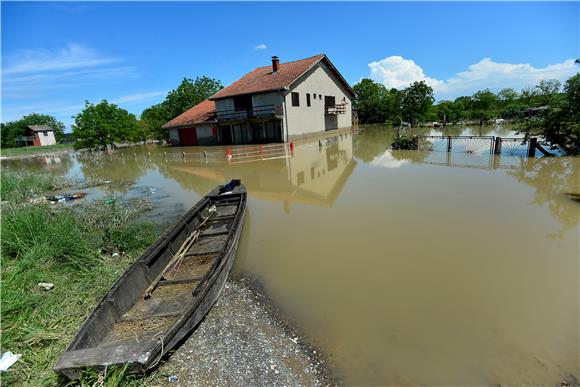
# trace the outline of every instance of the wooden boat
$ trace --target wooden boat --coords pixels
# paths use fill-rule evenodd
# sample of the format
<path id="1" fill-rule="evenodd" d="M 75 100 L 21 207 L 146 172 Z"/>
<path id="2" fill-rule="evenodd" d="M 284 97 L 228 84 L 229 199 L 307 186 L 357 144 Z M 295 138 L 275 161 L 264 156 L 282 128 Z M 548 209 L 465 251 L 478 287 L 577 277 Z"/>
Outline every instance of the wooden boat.
<path id="1" fill-rule="evenodd" d="M 54 367 L 55 371 L 73 379 L 78 378 L 82 370 L 88 368 L 100 370 L 112 365 L 127 366 L 128 372 L 144 372 L 156 366 L 161 358 L 195 328 L 208 312 L 217 299 L 225 283 L 234 261 L 244 221 L 247 196 L 245 188 L 238 179 L 216 188 L 202 199 L 160 237 L 119 279 L 87 319 L 74 339 Z"/>

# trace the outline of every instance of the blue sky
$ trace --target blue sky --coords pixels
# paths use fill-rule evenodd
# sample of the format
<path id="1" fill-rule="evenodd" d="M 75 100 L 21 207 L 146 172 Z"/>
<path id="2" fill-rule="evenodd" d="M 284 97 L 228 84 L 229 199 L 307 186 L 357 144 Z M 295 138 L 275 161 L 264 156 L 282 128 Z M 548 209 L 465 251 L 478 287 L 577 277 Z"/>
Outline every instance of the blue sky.
<path id="1" fill-rule="evenodd" d="M 256 67 L 268 64 L 272 55 L 278 55 L 283 63 L 325 52 L 352 85 L 364 77 L 370 77 L 390 87 L 402 88 L 411 81 L 425 79 L 434 88 L 437 99 L 452 98 L 488 87 L 495 91 L 510 86 L 518 90 L 545 78 L 565 79 L 579 71 L 573 60 L 580 56 L 580 2 L 484 3 L 384 3 L 278 2 L 270 3 L 132 2 L 118 3 L 83 2 L 2 2 L 1 30 L 2 56 L 2 121 L 17 119 L 31 112 L 51 114 L 70 125 L 73 121 L 71 117 L 82 109 L 85 100 L 96 102 L 107 99 L 138 115 L 145 108 L 162 100 L 167 92 L 177 86 L 182 78 L 206 75 L 221 80 L 225 86 Z"/>

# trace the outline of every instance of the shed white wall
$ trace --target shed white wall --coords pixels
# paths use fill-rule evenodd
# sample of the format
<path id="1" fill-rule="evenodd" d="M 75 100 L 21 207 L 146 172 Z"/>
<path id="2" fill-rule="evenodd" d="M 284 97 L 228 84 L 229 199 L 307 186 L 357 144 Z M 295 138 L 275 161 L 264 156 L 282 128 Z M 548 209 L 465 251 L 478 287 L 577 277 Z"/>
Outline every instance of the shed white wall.
<path id="1" fill-rule="evenodd" d="M 320 62 L 318 64 L 293 85 L 291 90 L 286 93 L 285 98 L 286 112 L 285 116 L 287 121 L 288 136 L 320 132 L 326 131 L 327 125 L 331 125 L 331 129 L 351 127 L 352 123 L 352 101 L 350 95 L 346 89 L 334 76 L 324 63 Z M 347 104 L 345 113 L 336 115 L 324 115 L 324 96 L 334 96 L 337 104 L 342 102 L 345 97 Z M 300 106 L 296 107 L 292 106 L 291 92 L 299 92 Z M 310 107 L 307 106 L 306 99 L 307 92 L 311 95 L 310 99 L 311 103 Z M 312 96 L 316 93 L 316 99 Z"/>
<path id="2" fill-rule="evenodd" d="M 53 131 L 39 131 L 41 132 L 37 132 L 40 142 L 41 146 L 55 145 L 56 144 L 56 140 Z"/>

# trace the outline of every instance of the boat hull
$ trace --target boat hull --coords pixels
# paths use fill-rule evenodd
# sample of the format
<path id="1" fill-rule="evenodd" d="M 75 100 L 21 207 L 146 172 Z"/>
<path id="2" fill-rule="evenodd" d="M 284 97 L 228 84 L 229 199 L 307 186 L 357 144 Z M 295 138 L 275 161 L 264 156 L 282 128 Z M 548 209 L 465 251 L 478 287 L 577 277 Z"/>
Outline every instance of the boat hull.
<path id="1" fill-rule="evenodd" d="M 73 341 L 53 369 L 71 379 L 77 379 L 84 369 L 102 370 L 112 366 L 124 367 L 127 372 L 145 372 L 157 366 L 161 358 L 185 339 L 200 323 L 218 299 L 234 263 L 245 219 L 246 201 L 246 191 L 242 184 L 229 192 L 220 194 L 221 186 L 209 193 L 173 226 L 128 269 L 90 315 Z M 209 228 L 203 232 L 186 256 L 194 262 L 202 261 L 207 266 L 191 267 L 192 274 L 206 269 L 204 276 L 197 278 L 180 278 L 160 282 L 155 292 L 164 294 L 170 289 L 185 289 L 174 298 L 156 300 L 156 294 L 149 300 L 144 299 L 145 288 L 153 283 L 153 278 L 162 272 L 173 254 L 166 251 L 175 251 L 197 225 L 198 229 L 203 225 L 201 211 L 212 206 L 217 206 L 217 216 L 212 219 Z M 172 321 L 156 335 L 145 334 L 159 321 Z M 133 328 L 123 336 L 122 328 L 124 324 L 130 327 L 137 322 L 142 323 L 142 329 Z M 220 252 L 204 252 L 204 248 L 215 250 L 219 241 L 223 241 Z M 188 276 L 188 262 L 184 260 L 182 274 Z M 171 308 L 183 311 L 171 314 Z M 212 253 L 216 258 L 211 261 Z M 205 262 L 206 257 L 211 264 Z"/>

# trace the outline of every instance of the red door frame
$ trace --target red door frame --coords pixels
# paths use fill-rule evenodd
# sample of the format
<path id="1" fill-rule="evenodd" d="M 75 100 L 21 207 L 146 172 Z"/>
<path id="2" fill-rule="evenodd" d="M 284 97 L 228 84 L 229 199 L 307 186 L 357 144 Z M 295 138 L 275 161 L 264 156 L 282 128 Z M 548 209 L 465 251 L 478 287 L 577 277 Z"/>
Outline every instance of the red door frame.
<path id="1" fill-rule="evenodd" d="M 193 127 L 191 128 L 183 128 L 179 129 L 180 145 L 183 146 L 194 146 L 198 145 L 196 129 L 197 128 Z"/>

